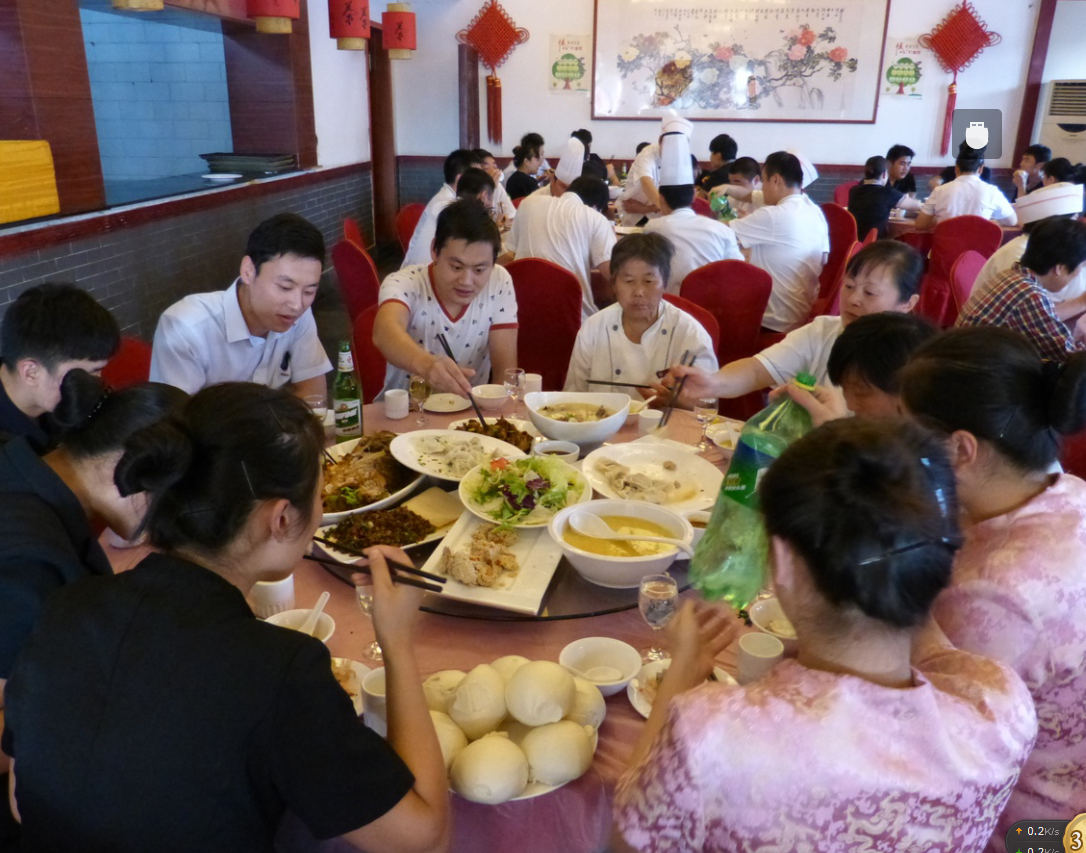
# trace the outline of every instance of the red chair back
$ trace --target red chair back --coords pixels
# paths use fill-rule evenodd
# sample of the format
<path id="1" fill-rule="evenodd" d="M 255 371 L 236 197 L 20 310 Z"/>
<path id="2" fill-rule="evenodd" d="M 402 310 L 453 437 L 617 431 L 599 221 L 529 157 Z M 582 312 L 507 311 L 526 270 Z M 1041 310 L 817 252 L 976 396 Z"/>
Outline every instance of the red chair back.
<path id="1" fill-rule="evenodd" d="M 685 298 L 665 292 L 663 299 L 683 311 L 689 314 L 703 326 L 708 333 L 712 342 L 714 353 L 719 349 L 720 341 L 720 326 L 716 318 L 706 309 Z"/>
<path id="2" fill-rule="evenodd" d="M 854 187 L 859 185 L 861 181 L 853 181 L 847 183 L 839 184 L 834 191 L 833 203 L 847 208 L 850 190 Z"/>
<path id="3" fill-rule="evenodd" d="M 521 196 L 514 199 L 512 199 L 512 203 L 515 209 L 519 209 L 519 207 L 526 196 Z"/>
<path id="4" fill-rule="evenodd" d="M 715 220 L 717 218 L 710 205 L 709 201 L 698 197 L 695 197 L 691 206 L 696 214 L 708 217 Z"/>
<path id="5" fill-rule="evenodd" d="M 975 282 L 987 259 L 981 254 L 973 250 L 968 250 L 960 255 L 951 267 L 950 281 L 952 285 L 950 289 L 955 319 L 961 312 L 972 291 Z"/>
<path id="6" fill-rule="evenodd" d="M 336 244 L 332 250 L 332 259 L 347 312 L 352 321 L 356 318 L 368 307 L 377 303 L 380 285 L 376 268 L 371 258 L 363 249 L 351 242 L 345 240 Z"/>
<path id="7" fill-rule="evenodd" d="M 383 388 L 387 369 L 387 363 L 373 341 L 373 331 L 375 318 L 379 308 L 378 304 L 372 304 L 364 309 L 354 320 L 352 325 L 353 351 L 355 367 L 362 385 L 362 395 L 364 404 L 371 403 Z"/>
<path id="8" fill-rule="evenodd" d="M 1060 461 L 1063 468 L 1067 473 L 1082 478 L 1086 478 L 1086 431 L 1083 431 L 1063 438 L 1060 455 Z"/>
<path id="9" fill-rule="evenodd" d="M 839 316 L 840 312 L 840 297 L 841 289 L 843 285 L 844 275 L 842 275 L 832 292 L 829 294 L 817 313 L 812 312 L 811 319 L 822 314 L 833 316 Z M 863 248 L 862 242 L 855 242 L 848 256 L 850 260 Z M 818 307 L 818 301 L 816 301 L 816 307 Z"/>
<path id="10" fill-rule="evenodd" d="M 933 236 L 932 232 L 921 232 L 913 230 L 901 233 L 896 239 L 909 245 L 916 249 L 925 260 L 925 269 L 927 269 L 928 259 L 931 248 Z"/>
<path id="11" fill-rule="evenodd" d="M 343 225 L 343 232 L 344 239 L 356 245 L 360 248 L 365 249 L 365 242 L 358 223 L 352 217 L 345 217 Z"/>
<path id="12" fill-rule="evenodd" d="M 711 263 L 692 271 L 684 280 L 681 290 L 682 297 L 707 310 L 717 321 L 721 332 L 717 352 L 718 361 L 722 366 L 736 360 L 754 355 L 759 349 L 759 333 L 772 288 L 772 278 L 767 272 L 747 262 L 736 260 L 725 260 Z M 764 407 L 764 394 L 757 393 L 730 400 L 721 400 L 720 413 L 733 418 L 746 419 Z"/>
<path id="13" fill-rule="evenodd" d="M 862 246 L 866 247 L 878 239 L 878 228 L 871 228 L 862 241 Z"/>
<path id="14" fill-rule="evenodd" d="M 581 322 L 582 288 L 577 278 L 568 270 L 543 259 L 525 258 L 511 262 L 506 268 L 512 278 L 518 306 L 517 364 L 527 372 L 541 374 L 543 391 L 557 391 L 563 388 L 569 363 Z"/>
<path id="15" fill-rule="evenodd" d="M 134 337 L 122 337 L 119 349 L 101 370 L 101 377 L 109 387 L 120 388 L 148 381 L 152 355 L 152 346 Z"/>
<path id="16" fill-rule="evenodd" d="M 421 203 L 412 203 L 405 206 L 397 213 L 394 224 L 397 237 L 402 249 L 406 253 L 411 238 L 426 206 Z"/>
<path id="17" fill-rule="evenodd" d="M 928 273 L 949 281 L 951 267 L 960 254 L 968 250 L 976 251 L 986 260 L 1001 246 L 1003 235 L 1002 228 L 994 222 L 977 216 L 960 216 L 948 219 L 939 223 L 933 232 Z"/>
<path id="18" fill-rule="evenodd" d="M 838 286 L 849 259 L 849 253 L 857 239 L 857 227 L 855 219 L 850 212 L 838 204 L 827 203 L 820 206 L 826 219 L 829 232 L 830 249 L 828 259 L 819 276 L 819 289 L 818 298 L 825 301 L 830 292 Z"/>

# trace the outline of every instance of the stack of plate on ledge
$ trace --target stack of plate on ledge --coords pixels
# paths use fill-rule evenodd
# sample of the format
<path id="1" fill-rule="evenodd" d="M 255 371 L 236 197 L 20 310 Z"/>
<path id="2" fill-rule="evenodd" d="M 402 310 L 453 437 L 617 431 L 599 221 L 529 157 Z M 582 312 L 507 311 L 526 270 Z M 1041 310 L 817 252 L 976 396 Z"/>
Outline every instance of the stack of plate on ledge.
<path id="1" fill-rule="evenodd" d="M 206 160 L 212 173 L 253 173 L 265 175 L 291 171 L 297 169 L 295 154 L 250 154 L 228 153 L 211 153 L 199 155 Z"/>

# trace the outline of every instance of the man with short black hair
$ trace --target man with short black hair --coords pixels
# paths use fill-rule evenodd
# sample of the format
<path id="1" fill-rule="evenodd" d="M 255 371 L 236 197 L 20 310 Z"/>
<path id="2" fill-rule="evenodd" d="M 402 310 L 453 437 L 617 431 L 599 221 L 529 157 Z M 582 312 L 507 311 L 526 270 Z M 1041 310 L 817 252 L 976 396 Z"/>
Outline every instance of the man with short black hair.
<path id="1" fill-rule="evenodd" d="M 430 258 L 430 247 L 436 227 L 436 219 L 441 210 L 457 199 L 457 184 L 462 174 L 471 168 L 479 168 L 483 165 L 472 149 L 456 149 L 446 157 L 443 167 L 444 184 L 427 204 L 417 224 L 407 248 L 401 269 L 414 265 L 428 263 Z"/>
<path id="2" fill-rule="evenodd" d="M 923 203 L 915 225 L 917 231 L 932 230 L 938 223 L 957 216 L 972 215 L 994 220 L 1001 225 L 1011 226 L 1017 224 L 1017 215 L 1004 194 L 995 186 L 982 181 L 978 174 L 984 164 L 982 152 L 964 148 L 955 162 L 956 179 L 936 187 Z"/>
<path id="3" fill-rule="evenodd" d="M 71 284 L 45 283 L 26 289 L 8 308 L 0 325 L 0 443 L 23 436 L 40 455 L 54 448 L 58 435 L 49 415 L 59 403 L 61 381 L 71 369 L 78 367 L 97 375 L 120 346 L 120 329 L 112 315 L 87 292 Z"/>
<path id="4" fill-rule="evenodd" d="M 906 145 L 894 144 L 888 151 L 886 157 L 888 164 L 888 185 L 899 192 L 907 195 L 911 194 L 915 197 L 916 189 L 915 177 L 911 172 L 911 165 L 916 153 Z"/>
<path id="5" fill-rule="evenodd" d="M 226 290 L 190 295 L 169 307 L 162 315 L 155 332 L 150 375 L 151 380 L 171 384 L 191 394 L 206 386 L 227 381 L 251 381 L 274 388 L 287 386 L 300 397 L 327 391 L 325 376 L 332 368 L 319 338 L 311 307 L 317 295 L 325 257 L 325 244 L 321 232 L 303 217 L 284 212 L 263 221 L 249 236 L 238 279 Z"/>
<path id="6" fill-rule="evenodd" d="M 713 187 L 729 183 L 729 177 L 728 166 L 737 158 L 737 142 L 727 134 L 719 134 L 710 141 L 709 148 L 709 169 L 701 173 L 697 179 L 696 186 L 700 196 L 706 198 Z"/>
<path id="7" fill-rule="evenodd" d="M 1023 153 L 1018 170 L 1014 173 L 1012 181 L 1015 188 L 1011 198 L 1012 203 L 1020 196 L 1024 196 L 1044 186 L 1044 179 L 1043 168 L 1052 158 L 1052 152 L 1050 148 L 1041 144 L 1034 144 L 1027 147 Z"/>

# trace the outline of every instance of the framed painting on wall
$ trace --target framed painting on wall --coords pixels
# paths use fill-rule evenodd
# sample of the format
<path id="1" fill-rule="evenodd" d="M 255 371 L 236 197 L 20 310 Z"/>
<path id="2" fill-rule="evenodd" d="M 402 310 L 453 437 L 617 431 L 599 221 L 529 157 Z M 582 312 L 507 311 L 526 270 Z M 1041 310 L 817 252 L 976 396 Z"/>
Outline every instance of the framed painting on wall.
<path id="1" fill-rule="evenodd" d="M 823 4 L 793 0 L 595 0 L 593 83 L 593 119 L 656 119 L 673 109 L 691 120 L 721 120 L 871 123 L 875 121 L 889 5 L 889 0 L 828 0 Z"/>

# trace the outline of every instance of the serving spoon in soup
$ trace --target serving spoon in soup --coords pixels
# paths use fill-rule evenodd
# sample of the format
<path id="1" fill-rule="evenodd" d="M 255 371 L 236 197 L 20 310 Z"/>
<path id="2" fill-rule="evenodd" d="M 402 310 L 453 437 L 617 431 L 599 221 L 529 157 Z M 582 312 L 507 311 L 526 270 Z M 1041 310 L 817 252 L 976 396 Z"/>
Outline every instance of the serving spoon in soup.
<path id="1" fill-rule="evenodd" d="M 694 553 L 693 547 L 679 539 L 642 534 L 625 534 L 614 531 L 603 518 L 588 512 L 577 512 L 569 515 L 569 524 L 577 532 L 589 537 L 606 540 L 623 541 L 640 541 L 655 542 L 672 546 L 692 557 Z"/>

